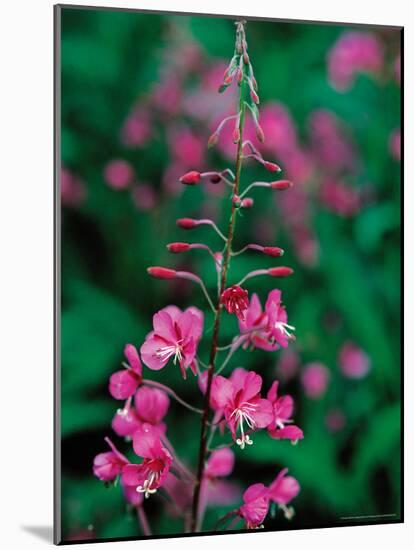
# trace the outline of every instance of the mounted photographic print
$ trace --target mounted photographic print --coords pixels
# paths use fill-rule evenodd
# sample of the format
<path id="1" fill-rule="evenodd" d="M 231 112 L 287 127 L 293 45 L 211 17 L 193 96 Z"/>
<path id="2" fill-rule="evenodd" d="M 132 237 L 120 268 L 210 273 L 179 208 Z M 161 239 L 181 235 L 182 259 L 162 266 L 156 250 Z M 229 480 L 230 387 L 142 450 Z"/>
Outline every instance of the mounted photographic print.
<path id="1" fill-rule="evenodd" d="M 401 85 L 402 28 L 341 24 L 59 5 L 55 7 L 56 283 L 55 461 L 55 542 L 60 544 L 240 532 L 272 531 L 403 522 L 402 498 L 401 235 L 402 226 Z"/>

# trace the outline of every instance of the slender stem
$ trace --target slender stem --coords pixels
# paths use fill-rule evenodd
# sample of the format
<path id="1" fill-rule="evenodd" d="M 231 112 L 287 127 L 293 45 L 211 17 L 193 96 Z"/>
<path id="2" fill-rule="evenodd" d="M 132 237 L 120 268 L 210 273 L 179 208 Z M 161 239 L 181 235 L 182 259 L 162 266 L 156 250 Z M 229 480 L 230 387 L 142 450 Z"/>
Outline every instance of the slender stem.
<path id="1" fill-rule="evenodd" d="M 214 530 L 216 530 L 226 521 L 231 518 L 235 518 L 233 517 L 236 516 L 238 512 L 237 510 L 233 510 L 227 513 L 218 520 L 215 525 Z"/>
<path id="2" fill-rule="evenodd" d="M 203 410 L 194 407 L 185 401 L 180 397 L 170 388 L 158 382 L 144 378 L 143 383 L 145 385 L 155 387 L 162 390 L 168 394 L 172 397 L 179 403 L 188 409 L 199 414 L 203 414 Z"/>
<path id="3" fill-rule="evenodd" d="M 217 304 L 214 323 L 210 354 L 203 414 L 201 424 L 199 455 L 197 478 L 194 490 L 192 510 L 191 531 L 194 532 L 199 530 L 199 511 L 201 487 L 205 465 L 207 446 L 207 434 L 209 411 L 211 389 L 215 366 L 222 309 L 222 305 L 219 298 Z M 233 240 L 236 222 L 237 207 L 232 200 L 228 230 L 228 234 L 222 266 L 220 287 L 221 291 L 226 288 L 228 271 L 231 258 Z M 240 94 L 239 98 L 240 106 L 240 122 L 239 126 L 240 134 L 240 138 L 238 143 L 233 194 L 237 195 L 239 190 L 242 161 L 243 130 L 245 113 L 244 92 L 244 81 L 242 81 L 240 88 Z"/>
<path id="4" fill-rule="evenodd" d="M 137 506 L 137 517 L 144 535 L 147 536 L 151 536 L 152 532 L 144 509 L 142 505 L 138 505 L 140 506 Z"/>

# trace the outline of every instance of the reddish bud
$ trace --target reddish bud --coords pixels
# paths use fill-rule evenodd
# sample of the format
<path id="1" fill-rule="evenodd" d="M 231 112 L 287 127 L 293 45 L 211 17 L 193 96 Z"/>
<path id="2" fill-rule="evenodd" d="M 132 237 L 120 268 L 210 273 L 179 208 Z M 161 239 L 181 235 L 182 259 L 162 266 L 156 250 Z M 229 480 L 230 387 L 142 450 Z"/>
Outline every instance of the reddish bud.
<path id="1" fill-rule="evenodd" d="M 241 208 L 245 209 L 250 208 L 254 205 L 254 201 L 253 198 L 247 197 L 241 200 Z"/>
<path id="2" fill-rule="evenodd" d="M 276 164 L 268 161 L 264 161 L 263 164 L 266 169 L 271 172 L 280 172 L 281 170 L 280 166 L 279 166 Z"/>
<path id="3" fill-rule="evenodd" d="M 268 274 L 274 277 L 285 277 L 289 276 L 293 273 L 293 269 L 289 268 L 290 267 L 280 266 L 282 267 L 277 267 L 268 269 Z"/>
<path id="4" fill-rule="evenodd" d="M 290 188 L 294 185 L 293 184 L 291 181 L 287 180 L 278 180 L 280 181 L 271 182 L 270 186 L 271 186 L 272 189 L 281 190 L 285 190 Z"/>
<path id="5" fill-rule="evenodd" d="M 244 313 L 249 306 L 249 301 L 248 294 L 246 290 L 237 285 L 233 285 L 223 291 L 220 298 L 220 302 L 224 305 L 227 311 L 231 314 L 235 314 L 237 318 L 243 321 L 245 317 Z"/>
<path id="6" fill-rule="evenodd" d="M 207 147 L 210 148 L 214 147 L 217 143 L 219 138 L 219 134 L 216 132 L 214 132 L 210 137 L 208 140 Z"/>
<path id="7" fill-rule="evenodd" d="M 221 175 L 217 173 L 218 174 L 213 174 L 210 178 L 210 182 L 214 184 L 216 184 L 220 183 L 222 179 Z"/>
<path id="8" fill-rule="evenodd" d="M 167 245 L 167 249 L 171 252 L 174 253 L 180 253 L 188 251 L 191 248 L 190 244 L 182 242 L 175 242 Z"/>
<path id="9" fill-rule="evenodd" d="M 263 253 L 270 256 L 275 257 L 279 257 L 283 255 L 284 254 L 284 250 L 278 247 L 263 247 Z"/>
<path id="10" fill-rule="evenodd" d="M 226 86 L 230 85 L 232 83 L 234 75 L 234 73 L 230 75 L 229 75 L 224 79 L 223 84 Z"/>
<path id="11" fill-rule="evenodd" d="M 256 129 L 256 135 L 258 140 L 262 143 L 266 140 L 265 139 L 264 133 L 262 129 L 259 124 L 257 124 Z"/>
<path id="12" fill-rule="evenodd" d="M 199 182 L 201 178 L 201 174 L 197 171 L 190 171 L 182 176 L 180 179 L 180 182 L 187 185 L 193 185 Z"/>
<path id="13" fill-rule="evenodd" d="M 233 205 L 237 208 L 240 208 L 242 203 L 242 202 L 239 196 L 238 195 L 234 195 L 232 199 L 232 201 Z"/>
<path id="14" fill-rule="evenodd" d="M 176 223 L 178 227 L 179 227 L 186 230 L 191 229 L 197 226 L 198 225 L 197 220 L 195 220 L 191 218 L 179 218 L 181 219 L 177 219 Z"/>
<path id="15" fill-rule="evenodd" d="M 250 91 L 250 96 L 252 100 L 255 104 L 259 104 L 260 102 L 260 100 L 258 95 L 252 88 Z"/>
<path id="16" fill-rule="evenodd" d="M 232 137 L 233 141 L 235 144 L 239 143 L 240 139 L 240 131 L 238 126 L 237 125 L 234 129 Z"/>
<path id="17" fill-rule="evenodd" d="M 163 279 L 171 279 L 175 278 L 177 272 L 175 270 L 167 268 L 155 266 L 156 267 L 151 267 L 147 268 L 147 273 L 153 277 Z"/>
<path id="18" fill-rule="evenodd" d="M 243 56 L 243 60 L 246 65 L 248 65 L 250 60 L 249 61 L 249 56 L 247 52 L 245 51 L 244 50 Z"/>
<path id="19" fill-rule="evenodd" d="M 238 67 L 236 74 L 236 79 L 238 84 L 240 84 L 242 82 L 243 78 L 243 71 L 239 68 Z"/>

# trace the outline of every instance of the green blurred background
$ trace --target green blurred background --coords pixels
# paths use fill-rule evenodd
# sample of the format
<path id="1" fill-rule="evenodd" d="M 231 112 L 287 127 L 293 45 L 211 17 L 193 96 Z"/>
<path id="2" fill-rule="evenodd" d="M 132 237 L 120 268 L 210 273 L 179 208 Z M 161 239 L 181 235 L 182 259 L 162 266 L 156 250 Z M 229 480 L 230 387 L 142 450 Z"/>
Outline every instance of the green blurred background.
<path id="1" fill-rule="evenodd" d="M 331 25 L 248 21 L 247 36 L 270 140 L 265 147 L 266 157 L 279 163 L 296 184 L 292 191 L 269 198 L 265 189 L 256 192 L 254 209 L 244 211 L 237 224 L 237 246 L 253 242 L 285 248 L 284 264 L 295 268 L 295 275 L 278 283 L 298 340 L 286 352 L 238 351 L 232 364 L 258 371 L 268 386 L 275 377 L 281 380 L 282 392 L 295 396 L 295 421 L 305 431 L 305 439 L 296 446 L 258 434 L 253 447 L 238 454 L 232 480 L 238 506 L 238 492 L 253 482 L 271 482 L 281 467 L 287 466 L 302 488 L 294 503 L 296 515 L 290 523 L 279 514 L 265 523 L 271 529 L 356 523 L 342 517 L 392 514 L 391 521 L 400 519 L 400 211 L 401 189 L 399 153 L 400 91 L 398 71 L 401 31 L 393 29 L 356 28 Z M 173 302 L 182 308 L 190 304 L 206 309 L 203 298 L 191 284 L 168 283 L 148 278 L 145 268 L 150 265 L 178 266 L 202 274 L 208 287 L 214 288 L 215 275 L 210 258 L 196 251 L 193 256 L 170 257 L 165 244 L 182 240 L 205 242 L 216 248 L 220 245 L 208 229 L 185 234 L 175 226 L 176 217 L 213 217 L 222 226 L 227 218 L 228 198 L 217 185 L 182 189 L 176 178 L 189 169 L 232 167 L 230 140 L 208 153 L 204 145 L 216 122 L 228 112 L 235 97 L 231 90 L 222 96 L 216 91 L 234 45 L 233 19 L 65 8 L 61 9 L 62 144 L 62 310 L 61 325 L 62 389 L 62 520 L 64 540 L 141 535 L 134 515 L 128 512 L 119 487 L 108 489 L 92 475 L 93 456 L 106 450 L 103 438 L 109 434 L 123 451 L 130 447 L 111 432 L 110 421 L 119 404 L 107 393 L 108 376 L 120 367 L 125 342 L 140 346 L 151 325 L 153 312 Z M 200 422 L 173 402 L 167 420 L 170 439 L 186 463 L 196 466 Z M 146 371 L 147 376 L 172 386 L 191 403 L 201 403 L 201 395 L 192 375 L 185 383 L 172 365 L 159 372 Z M 182 523 L 152 498 L 146 507 L 155 534 L 182 533 Z M 350 341 L 361 350 L 369 372 L 358 378 L 347 375 L 338 358 L 343 345 Z M 279 265 L 251 252 L 233 260 L 230 276 L 233 283 L 252 269 Z M 348 32 L 354 33 L 339 60 L 357 67 L 345 86 L 335 81 L 335 48 Z M 303 373 L 315 362 L 325 367 L 326 385 L 317 398 L 310 396 Z M 275 281 L 260 277 L 247 286 L 264 300 Z M 242 184 L 267 177 L 260 165 L 246 164 Z M 219 505 L 209 508 L 205 524 L 207 530 L 230 507 Z M 236 332 L 236 321 L 226 314 L 221 335 L 225 344 Z M 207 358 L 209 341 L 207 334 L 200 347 L 200 356 Z"/>

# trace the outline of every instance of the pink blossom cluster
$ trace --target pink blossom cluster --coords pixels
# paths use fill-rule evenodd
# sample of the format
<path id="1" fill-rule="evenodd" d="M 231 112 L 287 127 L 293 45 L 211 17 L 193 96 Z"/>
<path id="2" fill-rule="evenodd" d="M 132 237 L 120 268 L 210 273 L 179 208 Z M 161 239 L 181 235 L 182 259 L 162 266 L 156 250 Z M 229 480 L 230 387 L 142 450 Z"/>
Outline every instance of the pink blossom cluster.
<path id="1" fill-rule="evenodd" d="M 138 349 L 132 344 L 125 345 L 123 369 L 112 374 L 109 381 L 109 391 L 112 397 L 123 402 L 112 420 L 112 431 L 132 445 L 135 460 L 131 461 L 107 438 L 110 450 L 95 456 L 93 468 L 95 476 L 108 484 L 119 480 L 126 500 L 136 508 L 144 533 L 149 535 L 150 529 L 144 508 L 145 500 L 159 491 L 160 498 L 167 497 L 166 508 L 183 517 L 186 529 L 194 532 L 201 529 L 205 508 L 215 502 L 233 504 L 239 497 L 225 478 L 232 473 L 235 457 L 232 447 L 246 450 L 251 447 L 257 432 L 261 431 L 279 444 L 286 440 L 296 443 L 304 437 L 303 430 L 293 422 L 294 401 L 292 396 L 281 394 L 278 380 L 273 381 L 266 393 L 262 393 L 263 377 L 256 372 L 239 367 L 231 369 L 231 360 L 236 350 L 257 348 L 272 353 L 287 347 L 294 339 L 295 328 L 290 324 L 280 289 L 276 288 L 269 293 L 263 307 L 257 293 L 249 294 L 248 286 L 260 277 L 282 280 L 292 275 L 294 270 L 277 262 L 285 251 L 273 244 L 248 243 L 236 252 L 233 243 L 236 218 L 242 209 L 251 209 L 254 203 L 251 194 L 259 189 L 269 193 L 282 193 L 291 189 L 292 180 L 275 177 L 281 170 L 280 166 L 264 157 L 253 142 L 244 136 L 245 122 L 249 119 L 258 142 L 263 143 L 266 136 L 258 115 L 259 94 L 247 46 L 244 22 L 236 23 L 235 52 L 222 77 L 219 92 L 235 89 L 239 98 L 237 111 L 224 117 L 208 139 L 208 147 L 219 145 L 224 131 L 230 128 L 236 156 L 236 169 L 205 169 L 202 151 L 196 144 L 192 132 L 171 124 L 173 160 L 172 169 L 185 168 L 176 178 L 183 188 L 216 185 L 229 192 L 230 217 L 227 229 L 223 229 L 211 218 L 179 218 L 176 224 L 184 230 L 194 232 L 202 225 L 213 231 L 221 245 L 212 247 L 201 241 L 168 243 L 166 248 L 175 256 L 197 249 L 210 256 L 212 269 L 217 277 L 216 298 L 212 295 L 201 274 L 173 267 L 151 266 L 146 270 L 153 278 L 168 281 L 184 281 L 196 284 L 213 314 L 214 328 L 206 330 L 204 311 L 193 305 L 183 310 L 175 305 L 163 307 L 153 315 L 152 328 Z M 244 492 L 241 506 L 230 511 L 224 519 L 243 520 L 247 529 L 261 527 L 271 504 L 277 505 L 288 519 L 293 518 L 293 509 L 287 506 L 300 490 L 298 480 L 288 475 L 285 467 L 269 486 L 254 484 Z M 180 456 L 169 437 L 168 416 L 172 399 L 193 414 L 202 415 L 198 466 L 195 473 Z M 150 99 L 164 115 L 174 117 L 179 109 L 182 94 L 175 78 L 199 66 L 199 50 L 191 48 L 186 51 L 183 68 L 166 72 Z M 160 371 L 166 368 L 179 369 L 184 385 L 190 373 L 198 379 L 205 407 L 201 409 L 187 402 L 173 388 L 143 376 L 143 364 L 150 371 Z M 243 253 L 259 254 L 269 259 L 270 267 L 254 269 L 230 284 L 230 263 Z M 128 188 L 134 179 L 134 171 L 125 161 L 115 160 L 105 168 L 105 179 L 116 189 Z M 241 181 L 241 165 L 246 159 L 256 162 L 271 181 L 266 178 L 243 185 Z M 237 320 L 235 333 L 230 343 L 221 344 L 220 326 L 225 314 Z M 202 358 L 201 340 L 210 338 L 209 358 Z M 282 135 L 273 134 L 273 141 L 283 145 Z"/>

